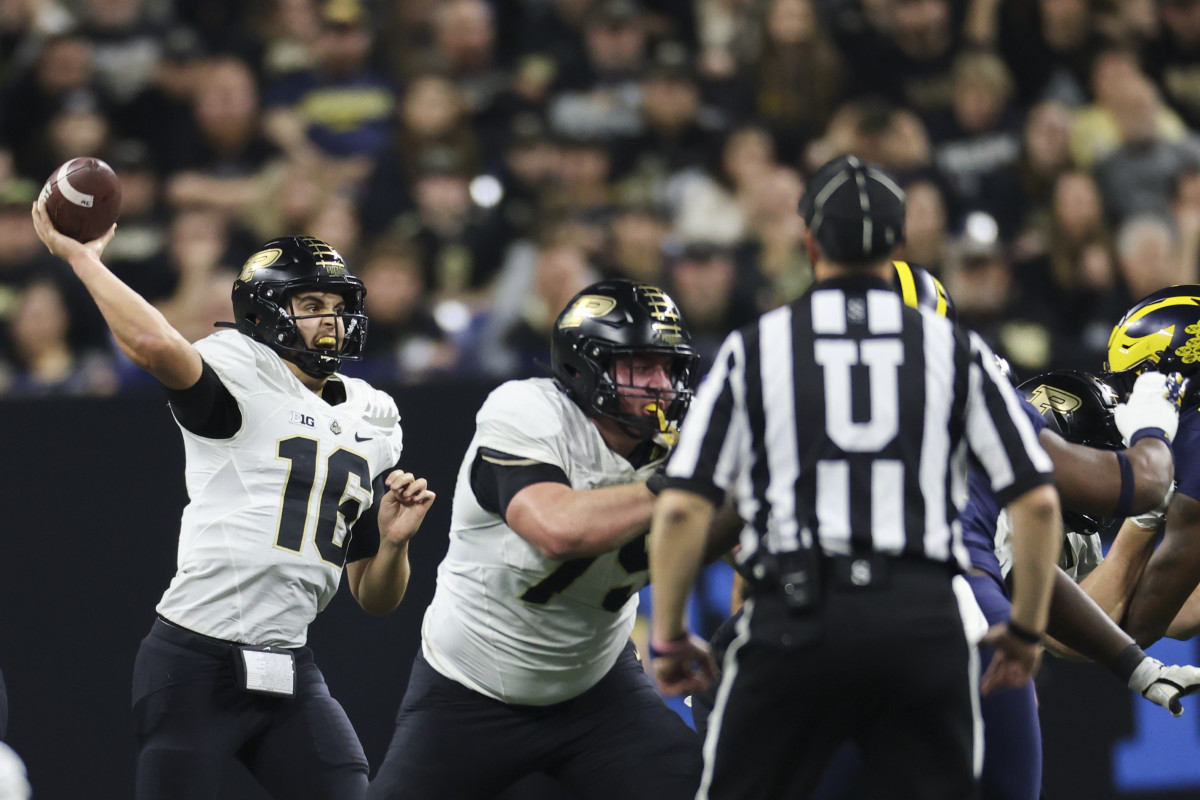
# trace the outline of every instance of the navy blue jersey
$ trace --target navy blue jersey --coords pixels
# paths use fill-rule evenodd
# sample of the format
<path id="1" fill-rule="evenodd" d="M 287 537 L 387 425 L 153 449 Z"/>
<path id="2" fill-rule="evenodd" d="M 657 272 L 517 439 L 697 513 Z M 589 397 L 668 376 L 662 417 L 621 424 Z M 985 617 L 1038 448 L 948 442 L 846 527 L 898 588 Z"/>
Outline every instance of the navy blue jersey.
<path id="1" fill-rule="evenodd" d="M 1172 445 L 1175 467 L 1176 491 L 1196 500 L 1200 500 L 1200 408 L 1194 406 L 1182 411 L 1179 418 L 1178 430 Z"/>
<path id="2" fill-rule="evenodd" d="M 993 577 L 1003 586 L 1004 580 L 999 560 L 995 551 L 995 539 L 998 519 L 1001 508 L 990 488 L 986 474 L 972 462 L 968 479 L 969 497 L 967 505 L 960 517 L 963 541 L 968 553 L 972 567 L 984 571 Z M 1038 432 L 1047 426 L 1046 421 L 1033 405 L 1022 397 L 1021 406 Z M 1197 486 L 1200 491 L 1200 453 L 1197 453 L 1195 473 Z M 1200 441 L 1200 414 L 1198 412 L 1193 435 Z"/>

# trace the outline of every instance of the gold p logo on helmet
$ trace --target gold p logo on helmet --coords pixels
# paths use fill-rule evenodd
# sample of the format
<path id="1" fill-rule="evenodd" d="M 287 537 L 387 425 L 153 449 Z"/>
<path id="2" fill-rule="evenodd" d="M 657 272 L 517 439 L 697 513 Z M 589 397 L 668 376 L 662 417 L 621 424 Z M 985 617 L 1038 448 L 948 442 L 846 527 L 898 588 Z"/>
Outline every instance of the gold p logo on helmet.
<path id="1" fill-rule="evenodd" d="M 1079 396 L 1066 391 L 1060 388 L 1046 384 L 1041 384 L 1032 391 L 1030 401 L 1040 413 L 1044 415 L 1050 411 L 1067 414 L 1083 407 L 1083 400 Z"/>
<path id="2" fill-rule="evenodd" d="M 566 328 L 577 327 L 582 324 L 585 319 L 603 317 L 615 309 L 618 301 L 614 298 L 597 295 L 585 295 L 578 298 L 563 317 L 560 323 L 560 328 Z"/>
<path id="3" fill-rule="evenodd" d="M 238 279 L 243 282 L 249 281 L 257 270 L 263 268 L 268 267 L 277 262 L 282 255 L 282 249 L 278 248 L 270 248 L 258 252 L 251 256 L 244 264 Z"/>

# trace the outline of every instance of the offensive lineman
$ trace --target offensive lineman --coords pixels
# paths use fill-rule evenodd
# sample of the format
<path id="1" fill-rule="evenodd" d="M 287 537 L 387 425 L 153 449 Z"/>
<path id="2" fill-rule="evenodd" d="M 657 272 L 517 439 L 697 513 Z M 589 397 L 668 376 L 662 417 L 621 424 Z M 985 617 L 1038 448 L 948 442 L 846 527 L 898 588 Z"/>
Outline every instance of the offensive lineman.
<path id="1" fill-rule="evenodd" d="M 629 639 L 637 606 L 636 592 L 647 582 L 646 536 L 655 499 L 645 483 L 665 459 L 690 399 L 697 358 L 675 303 L 656 286 L 615 279 L 591 285 L 575 297 L 558 317 L 552 337 L 553 377 L 510 381 L 493 392 L 478 413 L 476 434 L 462 462 L 454 497 L 449 552 L 439 568 L 437 591 L 424 619 L 421 650 L 416 656 L 391 745 L 367 796 L 376 800 L 405 797 L 456 800 L 492 797 L 527 774 L 549 773 L 581 797 L 680 799 L 694 796 L 701 772 L 699 741 L 654 690 Z"/>
<path id="2" fill-rule="evenodd" d="M 138 652 L 132 681 L 138 752 L 135 797 L 139 800 L 185 800 L 215 797 L 227 761 L 239 759 L 272 797 L 353 800 L 364 795 L 369 765 L 343 708 L 331 696 L 306 641 L 308 625 L 336 592 L 345 564 L 353 596 L 370 613 L 388 613 L 402 600 L 409 578 L 407 547 L 434 499 L 424 480 L 392 467 L 401 454 L 402 434 L 394 400 L 363 382 L 335 374 L 342 358 L 358 359 L 365 341 L 364 288 L 333 248 L 313 237 L 287 237 L 269 242 L 248 260 L 233 287 L 234 326 L 190 345 L 152 306 L 109 271 L 99 258 L 116 231 L 82 244 L 55 231 L 43 207 L 35 204 L 32 215 L 37 233 L 50 251 L 66 260 L 97 303 L 122 351 L 163 384 L 184 439 L 189 502 L 182 517 L 177 573 L 158 606 L 158 617 Z M 354 525 L 369 510 L 378 522 Z"/>

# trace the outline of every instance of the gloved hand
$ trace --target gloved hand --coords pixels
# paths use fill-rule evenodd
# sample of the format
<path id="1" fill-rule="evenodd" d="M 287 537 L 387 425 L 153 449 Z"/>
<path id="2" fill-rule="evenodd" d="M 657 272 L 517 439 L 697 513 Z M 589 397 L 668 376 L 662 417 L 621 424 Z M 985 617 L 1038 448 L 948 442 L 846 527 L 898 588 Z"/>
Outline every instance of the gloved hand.
<path id="1" fill-rule="evenodd" d="M 1157 659 L 1146 656 L 1134 671 L 1128 683 L 1129 688 L 1137 692 L 1150 701 L 1169 710 L 1173 716 L 1180 717 L 1184 712 L 1179 698 L 1200 691 L 1200 668 L 1188 665 L 1180 666 L 1167 666 Z"/>
<path id="2" fill-rule="evenodd" d="M 1146 372 L 1137 377 L 1127 402 L 1117 405 L 1114 414 L 1114 420 L 1127 445 L 1131 445 L 1146 435 L 1155 435 L 1159 431 L 1168 442 L 1173 440 L 1177 431 L 1179 410 L 1188 381 L 1177 373 L 1165 374 L 1154 372 Z"/>

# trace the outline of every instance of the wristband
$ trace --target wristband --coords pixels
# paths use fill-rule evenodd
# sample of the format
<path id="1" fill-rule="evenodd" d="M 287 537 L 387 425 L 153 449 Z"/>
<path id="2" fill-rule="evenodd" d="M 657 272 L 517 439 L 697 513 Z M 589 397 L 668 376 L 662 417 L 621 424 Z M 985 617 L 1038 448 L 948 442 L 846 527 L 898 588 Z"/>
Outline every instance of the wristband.
<path id="1" fill-rule="evenodd" d="M 653 496 L 658 496 L 663 489 L 666 488 L 666 476 L 664 470 L 660 469 L 654 472 L 646 481 L 646 488 Z"/>
<path id="2" fill-rule="evenodd" d="M 669 640 L 650 639 L 648 647 L 651 658 L 656 658 L 674 655 L 686 649 L 689 643 L 689 634 L 685 631 L 674 638 Z"/>
<path id="3" fill-rule="evenodd" d="M 1146 657 L 1144 651 L 1136 643 L 1132 643 L 1121 651 L 1116 658 L 1107 664 L 1108 668 L 1124 682 L 1128 684 L 1134 672 Z"/>
<path id="4" fill-rule="evenodd" d="M 1127 455 L 1124 451 L 1116 451 L 1120 469 L 1120 490 L 1118 502 L 1115 514 L 1118 518 L 1124 518 L 1130 515 L 1135 489 L 1135 479 L 1132 466 Z"/>
<path id="5" fill-rule="evenodd" d="M 1131 447 L 1143 438 L 1156 438 L 1160 440 L 1170 448 L 1171 443 L 1164 430 L 1156 427 L 1147 427 L 1135 431 L 1131 437 L 1128 445 Z"/>
<path id="6" fill-rule="evenodd" d="M 1027 644 L 1036 645 L 1041 643 L 1042 639 L 1042 634 L 1036 633 L 1017 624 L 1011 618 L 1006 621 L 1007 631 L 1014 638 Z"/>

